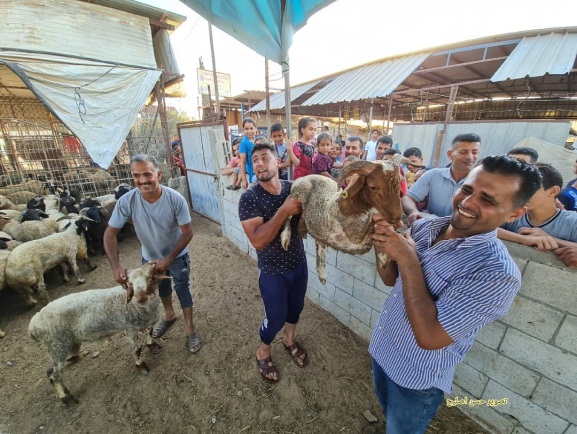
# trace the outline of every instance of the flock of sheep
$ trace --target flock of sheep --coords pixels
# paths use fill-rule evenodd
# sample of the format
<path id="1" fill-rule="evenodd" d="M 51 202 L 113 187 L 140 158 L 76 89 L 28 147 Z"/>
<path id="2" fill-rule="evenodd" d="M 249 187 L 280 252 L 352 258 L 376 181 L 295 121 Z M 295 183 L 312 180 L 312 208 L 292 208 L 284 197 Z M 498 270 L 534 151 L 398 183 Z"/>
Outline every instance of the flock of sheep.
<path id="1" fill-rule="evenodd" d="M 118 199 L 131 189 L 127 184 L 119 184 L 112 194 L 80 200 L 78 192 L 61 184 L 29 180 L 24 183 L 1 189 L 0 202 L 0 290 L 7 286 L 16 289 L 29 307 L 35 306 L 39 297 L 44 303 L 48 301 L 44 273 L 54 267 L 60 267 L 64 282 L 68 282 L 68 271 L 74 272 L 78 283 L 85 283 L 79 272 L 77 261 L 85 261 L 90 271 L 97 267 L 90 265 L 89 252 L 103 251 L 103 237 L 108 220 Z M 106 289 L 95 289 L 67 295 L 49 303 L 33 316 L 29 326 L 29 335 L 46 346 L 53 364 L 47 373 L 57 395 L 66 405 L 78 401 L 63 384 L 61 375 L 66 361 L 78 361 L 80 344 L 87 341 L 95 341 L 124 329 L 134 350 L 136 365 L 141 371 L 149 371 L 146 363 L 141 360 L 142 347 L 137 338 L 138 331 L 152 328 L 159 315 L 159 299 L 156 293 L 157 280 L 168 277 L 156 274 L 152 265 L 146 263 L 141 268 L 127 271 L 128 280 L 125 285 Z M 146 344 L 151 351 L 157 352 L 160 348 L 147 333 Z M 0 328 L 0 337 L 6 335 Z"/>
<path id="2" fill-rule="evenodd" d="M 104 231 L 107 225 L 107 219 L 115 204 L 118 197 L 131 189 L 128 185 L 122 184 L 115 188 L 115 193 L 92 199 L 81 200 L 77 191 L 68 189 L 60 184 L 35 180 L 27 180 L 21 184 L 13 185 L 0 189 L 0 260 L 0 290 L 8 286 L 18 291 L 27 305 L 31 307 L 37 303 L 36 297 L 47 299 L 46 289 L 43 274 L 50 269 L 59 266 L 62 271 L 64 281 L 68 282 L 68 270 L 73 271 L 79 283 L 84 282 L 79 273 L 77 261 L 83 261 L 87 263 L 89 270 L 94 269 L 89 260 L 88 253 L 101 249 Z M 0 329 L 0 337 L 4 337 L 4 332 Z"/>

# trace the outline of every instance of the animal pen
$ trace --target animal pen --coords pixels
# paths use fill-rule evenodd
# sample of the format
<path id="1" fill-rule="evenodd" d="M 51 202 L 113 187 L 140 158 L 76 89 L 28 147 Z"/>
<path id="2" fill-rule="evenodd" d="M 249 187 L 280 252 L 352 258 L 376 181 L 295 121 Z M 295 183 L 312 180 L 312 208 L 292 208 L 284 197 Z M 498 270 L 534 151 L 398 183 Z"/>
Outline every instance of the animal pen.
<path id="1" fill-rule="evenodd" d="M 70 188 L 77 189 L 82 197 L 93 197 L 111 193 L 119 183 L 131 184 L 130 157 L 141 152 L 155 156 L 159 162 L 161 173 L 170 174 L 173 159 L 168 155 L 161 128 L 155 128 L 160 121 L 158 107 L 144 107 L 137 121 L 138 130 L 146 132 L 145 136 L 129 136 L 122 146 L 108 169 L 104 170 L 95 164 L 82 144 L 57 117 L 45 108 L 38 99 L 16 97 L 6 88 L 2 87 L 0 82 L 0 188 L 8 188 L 12 191 L 26 190 L 25 181 L 34 179 L 44 182 L 60 183 Z M 36 191 L 37 195 L 45 191 Z"/>

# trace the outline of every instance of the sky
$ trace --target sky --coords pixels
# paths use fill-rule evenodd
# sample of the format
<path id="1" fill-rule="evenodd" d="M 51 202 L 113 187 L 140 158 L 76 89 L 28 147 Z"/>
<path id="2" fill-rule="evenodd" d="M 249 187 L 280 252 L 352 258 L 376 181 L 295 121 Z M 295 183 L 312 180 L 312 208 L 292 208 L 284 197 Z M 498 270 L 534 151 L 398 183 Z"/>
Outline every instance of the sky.
<path id="1" fill-rule="evenodd" d="M 306 25 L 294 35 L 289 53 L 291 86 L 382 58 L 451 43 L 511 32 L 557 27 L 577 26 L 576 15 L 568 12 L 575 10 L 575 0 L 552 1 L 533 6 L 525 1 L 499 0 L 484 0 L 476 3 L 459 0 L 414 0 L 410 1 L 370 0 L 337 0 L 311 17 Z M 191 10 L 187 19 L 172 35 L 171 39 L 181 73 L 185 74 L 186 99 L 174 99 L 168 103 L 188 112 L 190 116 L 198 117 L 197 70 L 201 56 L 206 69 L 213 70 L 207 21 Z M 213 25 L 213 35 L 217 72 L 231 74 L 231 94 L 236 95 L 248 90 L 265 90 L 265 59 Z M 269 61 L 270 90 L 282 90 L 284 84 L 279 65 Z"/>

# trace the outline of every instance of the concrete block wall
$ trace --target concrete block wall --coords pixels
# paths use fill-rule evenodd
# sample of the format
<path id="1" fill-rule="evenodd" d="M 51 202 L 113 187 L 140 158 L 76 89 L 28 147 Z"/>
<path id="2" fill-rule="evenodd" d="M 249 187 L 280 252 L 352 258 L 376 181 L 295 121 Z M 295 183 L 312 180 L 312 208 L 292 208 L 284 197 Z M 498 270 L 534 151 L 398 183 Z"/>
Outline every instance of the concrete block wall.
<path id="1" fill-rule="evenodd" d="M 508 314 L 501 320 L 488 325 L 477 335 L 476 342 L 456 371 L 453 395 L 446 398 L 455 397 L 486 401 L 507 398 L 507 404 L 489 405 L 459 405 L 460 409 L 494 433 L 511 434 L 577 434 L 577 271 L 565 268 L 552 253 L 543 253 L 512 243 L 506 243 L 523 276 L 523 286 Z M 337 318 L 345 325 L 362 337 L 368 340 L 379 315 L 384 301 L 392 289 L 383 284 L 377 274 L 375 256 L 372 250 L 364 255 L 354 256 L 328 249 L 326 256 L 327 284 L 322 286 L 316 273 L 316 253 L 314 239 L 308 237 L 305 241 L 309 271 L 308 297 Z M 242 250 L 256 259 L 256 251 L 249 243 L 238 219 L 238 203 L 240 192 L 223 189 L 222 201 L 224 212 L 223 233 Z"/>

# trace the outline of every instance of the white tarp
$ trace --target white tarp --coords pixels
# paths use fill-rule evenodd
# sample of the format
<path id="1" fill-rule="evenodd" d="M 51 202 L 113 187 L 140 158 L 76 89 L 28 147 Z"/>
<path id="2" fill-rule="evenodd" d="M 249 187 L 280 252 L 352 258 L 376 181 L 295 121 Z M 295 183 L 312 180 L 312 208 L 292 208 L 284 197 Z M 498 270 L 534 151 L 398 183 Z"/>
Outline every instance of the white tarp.
<path id="1" fill-rule="evenodd" d="M 123 143 L 160 74 L 160 70 L 116 65 L 73 58 L 39 53 L 10 52 L 2 50 L 0 54 L 0 61 L 19 76 L 42 103 L 69 128 L 72 133 L 80 140 L 95 163 L 103 168 L 107 169 Z"/>

